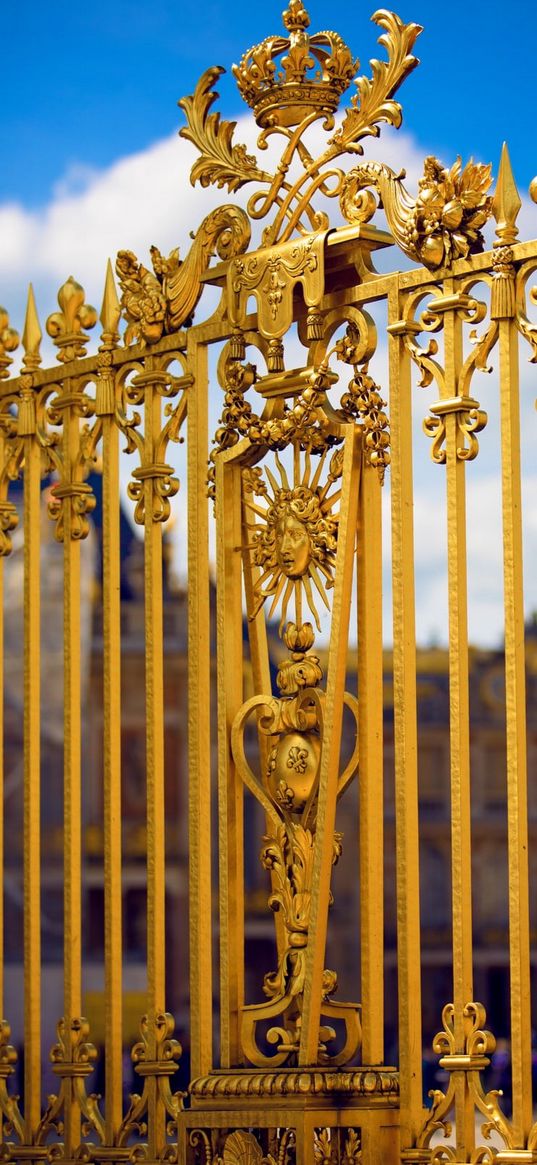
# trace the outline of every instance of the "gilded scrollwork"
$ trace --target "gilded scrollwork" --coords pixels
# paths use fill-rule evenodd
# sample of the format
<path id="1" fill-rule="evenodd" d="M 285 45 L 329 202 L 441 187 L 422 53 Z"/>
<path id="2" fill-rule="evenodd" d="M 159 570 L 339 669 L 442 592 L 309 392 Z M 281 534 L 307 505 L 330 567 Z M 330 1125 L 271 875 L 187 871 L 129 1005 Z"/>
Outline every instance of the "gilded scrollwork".
<path id="1" fill-rule="evenodd" d="M 95 508 L 95 498 L 91 488 L 85 479 L 96 458 L 96 449 L 100 434 L 100 421 L 89 423 L 95 412 L 94 401 L 86 391 L 86 379 L 68 379 L 60 385 L 49 386 L 39 394 L 37 406 L 37 436 L 51 467 L 60 478 L 51 487 L 48 508 L 49 515 L 55 524 L 55 539 L 60 542 L 64 541 L 67 529 L 69 538 L 73 541 L 79 541 L 87 537 L 89 530 L 89 516 Z M 76 425 L 80 434 L 76 452 L 72 453 L 68 437 Z M 81 418 L 87 422 L 80 428 Z"/>
<path id="2" fill-rule="evenodd" d="M 344 337 L 336 342 L 335 351 L 340 360 L 353 366 L 353 374 L 346 391 L 341 397 L 340 408 L 345 417 L 359 422 L 363 428 L 364 436 L 363 446 L 366 464 L 370 465 L 378 471 L 381 483 L 383 483 L 386 469 L 390 462 L 389 446 L 390 442 L 388 417 L 384 410 L 387 403 L 382 397 L 378 386 L 368 371 L 370 353 L 367 347 L 364 351 L 356 323 L 352 322 L 348 323 Z"/>
<path id="3" fill-rule="evenodd" d="M 8 1137 L 15 1134 L 19 1141 L 24 1141 L 24 1119 L 19 1107 L 19 1097 L 10 1093 L 8 1085 L 8 1081 L 14 1073 L 18 1058 L 17 1051 L 11 1043 L 11 1026 L 4 1020 L 0 1020 L 0 1114 L 3 1136 Z"/>
<path id="4" fill-rule="evenodd" d="M 85 1080 L 93 1070 L 97 1056 L 97 1050 L 89 1040 L 89 1022 L 83 1017 L 74 1017 L 67 1023 L 62 1017 L 57 1026 L 58 1041 L 52 1048 L 50 1054 L 54 1073 L 61 1082 L 58 1093 L 49 1096 L 46 1108 L 36 1132 L 36 1144 L 45 1144 L 53 1133 L 60 1137 L 64 1134 L 64 1125 L 73 1107 L 77 1107 L 82 1118 L 84 1136 L 95 1131 L 101 1144 L 105 1141 L 104 1121 L 98 1105 L 99 1096 L 87 1093 Z"/>
<path id="5" fill-rule="evenodd" d="M 275 409 L 269 405 L 262 415 L 256 414 L 245 395 L 254 384 L 262 392 L 272 387 L 273 382 L 266 383 L 259 380 L 254 365 L 230 358 L 224 366 L 224 407 L 215 436 L 215 448 L 210 456 L 213 464 L 218 452 L 236 444 L 242 436 L 247 436 L 253 444 L 277 450 L 285 448 L 293 440 L 312 453 L 319 453 L 342 440 L 337 425 L 339 419 L 330 407 L 326 393 L 337 380 L 337 375 L 331 371 L 325 362 L 301 372 L 295 383 L 289 382 L 289 395 L 293 392 L 293 401 Z M 285 373 L 280 382 L 282 389 L 286 388 Z M 209 476 L 211 483 L 215 475 L 212 471 Z"/>
<path id="6" fill-rule="evenodd" d="M 279 1129 L 256 1130 L 255 1134 L 249 1130 L 238 1129 L 232 1132 L 205 1128 L 193 1128 L 189 1138 L 196 1165 L 294 1165 L 297 1160 L 296 1134 L 293 1127 Z M 311 1132 L 312 1142 L 311 1147 L 315 1165 L 360 1165 L 362 1158 L 360 1131 L 352 1127 L 316 1127 Z"/>
<path id="7" fill-rule="evenodd" d="M 293 293 L 298 283 L 302 286 L 305 302 L 311 313 L 318 309 L 324 292 L 324 251 L 325 237 L 322 232 L 299 241 L 251 254 L 247 257 L 235 258 L 230 265 L 228 275 L 228 308 L 232 325 L 236 328 L 244 328 L 246 321 L 246 306 L 250 295 L 255 294 L 258 308 L 257 324 L 261 335 L 269 339 L 282 337 L 289 329 L 293 316 Z M 309 331 L 317 331 L 317 319 L 315 313 L 309 324 Z"/>
<path id="8" fill-rule="evenodd" d="M 527 295 L 528 281 L 536 274 L 537 265 L 534 259 L 521 264 L 516 274 L 515 289 L 515 318 L 517 327 L 520 333 L 529 345 L 531 349 L 530 362 L 534 364 L 537 363 L 537 324 L 529 318 L 527 298 L 533 306 L 537 303 L 537 286 L 531 286 Z"/>
<path id="9" fill-rule="evenodd" d="M 137 452 L 140 463 L 132 472 L 132 478 L 127 487 L 128 496 L 135 502 L 134 520 L 142 526 L 149 516 L 152 522 L 166 523 L 171 511 L 170 501 L 178 493 L 179 483 L 172 466 L 165 461 L 169 441 L 178 443 L 182 440 L 181 431 L 186 415 L 187 400 L 185 391 L 192 382 L 191 375 L 176 376 L 168 368 L 174 357 L 183 360 L 182 353 L 167 353 L 160 356 L 147 356 L 144 362 L 138 361 L 123 367 L 119 373 L 115 392 L 116 400 L 115 412 L 116 422 L 126 438 L 128 452 Z M 147 427 L 143 428 L 141 414 L 135 409 L 131 414 L 130 407 L 144 404 Z M 164 409 L 165 420 L 162 424 L 160 413 L 162 399 L 166 402 Z M 160 418 L 156 427 L 156 412 Z"/>
<path id="10" fill-rule="evenodd" d="M 12 549 L 12 533 L 17 528 L 19 520 L 17 509 L 13 502 L 8 499 L 9 484 L 18 478 L 23 460 L 23 446 L 19 436 L 17 419 L 11 414 L 10 407 L 14 402 L 14 397 L 4 397 L 0 414 L 0 447 L 2 458 L 0 466 L 0 558 L 9 555 Z"/>
<path id="11" fill-rule="evenodd" d="M 459 460 L 470 461 L 475 459 L 479 451 L 479 445 L 476 434 L 483 430 L 487 423 L 487 414 L 480 407 L 478 401 L 470 397 L 462 396 L 438 402 L 430 407 L 430 415 L 423 420 L 423 428 L 426 435 L 432 440 L 431 457 L 438 464 L 444 464 L 446 460 L 447 419 L 450 415 L 455 417 L 457 431 L 456 436 L 456 455 Z"/>
<path id="12" fill-rule="evenodd" d="M 131 1095 L 129 1108 L 124 1117 L 117 1135 L 117 1147 L 127 1146 L 132 1136 L 144 1136 L 147 1132 L 147 1117 L 151 1117 L 152 1130 L 163 1121 L 167 1122 L 169 1135 L 175 1134 L 178 1116 L 183 1106 L 183 1092 L 172 1092 L 169 1079 L 175 1074 L 182 1052 L 181 1045 L 174 1035 L 175 1027 L 173 1016 L 167 1012 L 156 1013 L 152 1021 L 147 1015 L 142 1018 L 140 1027 L 141 1039 L 132 1047 L 131 1057 L 136 1071 L 143 1081 L 142 1094 L 135 1093 Z M 143 1147 L 136 1146 L 135 1157 L 144 1158 Z"/>

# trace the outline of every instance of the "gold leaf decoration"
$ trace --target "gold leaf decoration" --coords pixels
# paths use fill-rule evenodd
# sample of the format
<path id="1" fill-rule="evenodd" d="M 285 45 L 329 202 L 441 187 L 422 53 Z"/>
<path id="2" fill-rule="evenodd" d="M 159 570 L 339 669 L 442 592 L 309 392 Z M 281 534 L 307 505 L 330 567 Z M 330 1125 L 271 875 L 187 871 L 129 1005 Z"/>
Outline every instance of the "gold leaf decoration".
<path id="1" fill-rule="evenodd" d="M 372 16 L 372 20 L 387 31 L 379 39 L 379 43 L 387 49 L 388 61 L 371 60 L 372 78 L 361 76 L 356 80 L 357 92 L 351 101 L 351 107 L 346 111 L 342 124 L 330 140 L 340 154 L 345 151 L 363 153 L 358 139 L 368 136 L 379 136 L 379 123 L 384 122 L 399 128 L 402 118 L 401 104 L 393 100 L 393 95 L 404 80 L 419 62 L 411 53 L 414 43 L 422 30 L 422 26 L 412 23 L 405 25 L 395 13 L 380 10 Z"/>
<path id="2" fill-rule="evenodd" d="M 193 94 L 178 101 L 185 114 L 188 124 L 179 131 L 181 136 L 192 142 L 200 154 L 191 171 L 191 182 L 193 186 L 198 180 L 204 188 L 214 184 L 221 188 L 226 187 L 231 193 L 250 181 L 272 182 L 271 176 L 259 169 L 256 158 L 246 152 L 246 146 L 232 143 L 236 122 L 221 120 L 219 112 L 208 113 L 218 96 L 213 87 L 224 70 L 217 65 L 206 70 L 199 81 Z"/>

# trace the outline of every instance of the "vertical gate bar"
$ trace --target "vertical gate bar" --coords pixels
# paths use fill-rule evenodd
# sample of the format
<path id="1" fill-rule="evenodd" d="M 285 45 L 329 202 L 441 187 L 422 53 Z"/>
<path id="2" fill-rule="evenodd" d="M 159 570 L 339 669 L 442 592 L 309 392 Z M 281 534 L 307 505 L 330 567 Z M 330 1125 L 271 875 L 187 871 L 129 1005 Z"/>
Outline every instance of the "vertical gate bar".
<path id="1" fill-rule="evenodd" d="M 221 1067 L 226 1068 L 240 1063 L 240 1019 L 244 998 L 243 790 L 237 776 L 230 748 L 231 728 L 235 714 L 243 700 L 241 540 L 241 465 L 227 465 L 223 455 L 218 457 L 216 469 L 218 699 L 219 813 L 219 843 L 220 865 L 219 894 L 220 929 L 220 993 Z"/>
<path id="2" fill-rule="evenodd" d="M 6 663 L 5 659 L 4 610 L 4 557 L 9 551 L 9 544 L 4 548 L 4 552 L 0 557 L 0 1013 L 1 1017 L 5 1018 L 4 977 L 4 904 L 5 880 L 5 835 L 4 812 L 5 748 L 5 671 Z M 3 426 L 5 421 L 3 417 L 0 427 L 0 465 L 3 471 L 7 451 L 6 446 L 6 435 Z"/>
<path id="3" fill-rule="evenodd" d="M 188 737 L 189 773 L 189 922 L 191 1073 L 193 1080 L 208 1073 L 212 1065 L 212 908 L 211 843 L 211 641 L 208 544 L 207 458 L 208 439 L 208 348 L 189 332 L 187 344 L 187 365 L 194 378 L 194 388 L 189 393 L 187 417 L 188 503 Z"/>
<path id="4" fill-rule="evenodd" d="M 149 1049 L 148 1059 L 157 1061 L 157 1017 L 165 1012 L 165 832 L 163 667 L 162 522 L 155 520 L 155 479 L 147 471 L 142 482 L 144 514 L 144 590 L 145 658 L 146 750 L 147 890 L 147 992 Z M 161 429 L 161 399 L 151 375 L 155 368 L 155 358 L 148 356 L 145 363 L 144 384 L 144 447 L 146 451 L 145 471 L 151 470 Z M 148 1095 L 148 1142 L 150 1159 L 155 1159 L 166 1140 L 166 1116 L 164 1106 L 158 1103 L 158 1080 L 152 1075 L 147 1079 Z"/>
<path id="5" fill-rule="evenodd" d="M 451 816 L 453 991 L 455 1052 L 465 1053 L 465 1007 L 473 997 L 471 822 L 469 710 L 469 669 L 467 591 L 466 502 L 466 461 L 458 456 L 461 442 L 458 413 L 455 409 L 445 416 L 446 434 L 447 548 L 448 571 Z M 461 316 L 456 309 L 446 311 L 444 323 L 445 351 L 445 377 L 442 397 L 450 401 L 458 395 L 463 349 Z M 475 1125 L 474 1108 L 462 1074 L 456 1078 L 455 1099 L 456 1141 L 459 1160 L 466 1160 L 475 1143 Z M 456 294 L 456 281 L 448 277 L 444 282 L 444 295 L 450 297 Z"/>
<path id="6" fill-rule="evenodd" d="M 102 581 L 103 647 L 104 875 L 105 947 L 105 1132 L 107 1145 L 112 1145 L 122 1118 L 122 882 L 121 847 L 121 644 L 120 621 L 120 551 L 119 433 L 114 416 L 116 402 L 114 376 L 111 365 L 113 348 L 118 341 L 119 304 L 110 262 L 108 261 L 101 317 L 103 332 L 100 353 L 101 370 L 96 389 L 96 414 L 102 417 L 103 476 L 102 481 L 103 576 Z"/>
<path id="7" fill-rule="evenodd" d="M 147 946 L 148 1006 L 152 1022 L 157 1014 L 165 1010 L 165 954 L 164 931 L 165 892 L 164 779 L 163 660 L 162 549 L 162 524 L 154 519 L 154 480 L 148 475 L 143 482 L 144 504 L 144 548 L 146 704 L 147 827 Z M 160 398 L 153 383 L 146 383 L 144 419 L 146 447 L 154 451 L 160 434 L 161 420 Z M 146 371 L 150 373 L 153 360 L 149 356 L 146 362 Z"/>
<path id="8" fill-rule="evenodd" d="M 511 1035 L 512 1093 L 512 1117 L 516 1145 L 523 1149 L 532 1123 L 532 1079 L 529 904 L 525 663 L 522 530 L 518 336 L 515 320 L 506 318 L 499 321 L 499 330 L 504 576 L 508 834 Z"/>
<path id="9" fill-rule="evenodd" d="M 41 1115 L 41 1002 L 40 821 L 41 808 L 40 785 L 40 543 L 41 451 L 34 435 L 24 435 L 24 827 L 24 1113 L 26 1140 L 31 1143 Z"/>
<path id="10" fill-rule="evenodd" d="M 405 323 L 401 321 L 402 299 L 399 294 L 399 282 L 396 276 L 388 291 L 391 448 L 392 557 L 393 589 L 393 658 L 396 836 L 398 983 L 401 1140 L 402 1148 L 413 1146 L 419 1128 L 422 1109 L 422 1067 L 421 966 L 418 804 L 415 606 L 413 508 L 412 394 L 410 357 L 404 343 Z"/>
<path id="11" fill-rule="evenodd" d="M 362 1058 L 364 1064 L 382 1064 L 384 1059 L 384 853 L 383 830 L 383 661 L 382 622 L 382 488 L 377 470 L 366 464 L 363 468 L 361 482 L 358 533 L 358 694 L 360 714 L 359 765 L 360 835 L 361 992 L 362 1006 Z"/>
<path id="12" fill-rule="evenodd" d="M 339 521 L 339 531 L 327 676 L 326 696 L 320 762 L 318 803 L 312 874 L 311 906 L 305 962 L 304 993 L 299 1060 L 299 1065 L 312 1065 L 318 1062 L 322 990 L 332 866 L 332 844 L 335 825 L 343 704 L 345 685 L 351 596 L 355 556 L 361 462 L 361 437 L 353 432 L 345 437 Z"/>
<path id="13" fill-rule="evenodd" d="M 4 626 L 4 555 L 0 559 L 0 1018 L 5 1018 L 4 981 L 4 893 L 5 871 L 4 787 L 5 775 L 5 717 L 4 710 L 5 688 L 5 649 Z M 4 467 L 6 443 L 4 433 L 0 427 L 0 466 Z"/>
<path id="14" fill-rule="evenodd" d="M 67 1034 L 73 1019 L 81 1015 L 81 719 L 80 590 L 80 543 L 73 528 L 75 498 L 63 495 L 64 593 L 64 887 L 64 1016 Z M 64 383 L 62 397 L 57 398 L 63 409 L 63 424 L 62 453 L 65 484 L 70 484 L 79 449 L 79 417 L 71 406 L 73 387 L 68 377 Z M 66 1153 L 72 1152 L 80 1138 L 80 1110 L 70 1090 L 66 1097 L 64 1118 Z M 78 384 L 73 395 L 79 392 Z"/>
<path id="15" fill-rule="evenodd" d="M 107 1144 L 111 1144 L 122 1117 L 122 881 L 121 854 L 121 646 L 120 623 L 119 434 L 112 415 L 103 416 L 103 687 L 104 709 L 104 863 L 105 897 L 105 1110 Z"/>

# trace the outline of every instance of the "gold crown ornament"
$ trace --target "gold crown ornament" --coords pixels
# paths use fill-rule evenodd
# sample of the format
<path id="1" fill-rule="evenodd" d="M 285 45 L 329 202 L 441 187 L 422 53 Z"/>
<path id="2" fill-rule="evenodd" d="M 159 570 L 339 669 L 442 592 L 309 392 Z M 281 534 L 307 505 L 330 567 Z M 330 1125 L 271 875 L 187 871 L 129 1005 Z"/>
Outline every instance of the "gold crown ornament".
<path id="1" fill-rule="evenodd" d="M 253 110 L 256 121 L 262 129 L 276 126 L 295 127 L 311 114 L 334 114 L 342 95 L 358 72 L 359 61 L 353 58 L 350 50 L 341 37 L 333 31 L 322 31 L 311 36 L 307 32 L 311 20 L 301 0 L 291 0 L 283 15 L 283 22 L 289 36 L 270 36 L 244 54 L 239 65 L 233 65 L 233 71 L 241 96 Z"/>

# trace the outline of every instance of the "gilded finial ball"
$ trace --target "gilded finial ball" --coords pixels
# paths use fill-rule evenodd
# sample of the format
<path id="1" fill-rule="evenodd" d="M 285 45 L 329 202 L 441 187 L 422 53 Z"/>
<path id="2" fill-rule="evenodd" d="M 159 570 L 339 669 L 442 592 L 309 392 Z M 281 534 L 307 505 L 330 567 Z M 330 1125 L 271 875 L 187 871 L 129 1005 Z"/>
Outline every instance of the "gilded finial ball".
<path id="1" fill-rule="evenodd" d="M 529 189 L 530 196 L 535 203 L 537 203 L 537 176 L 532 179 L 530 184 Z"/>

